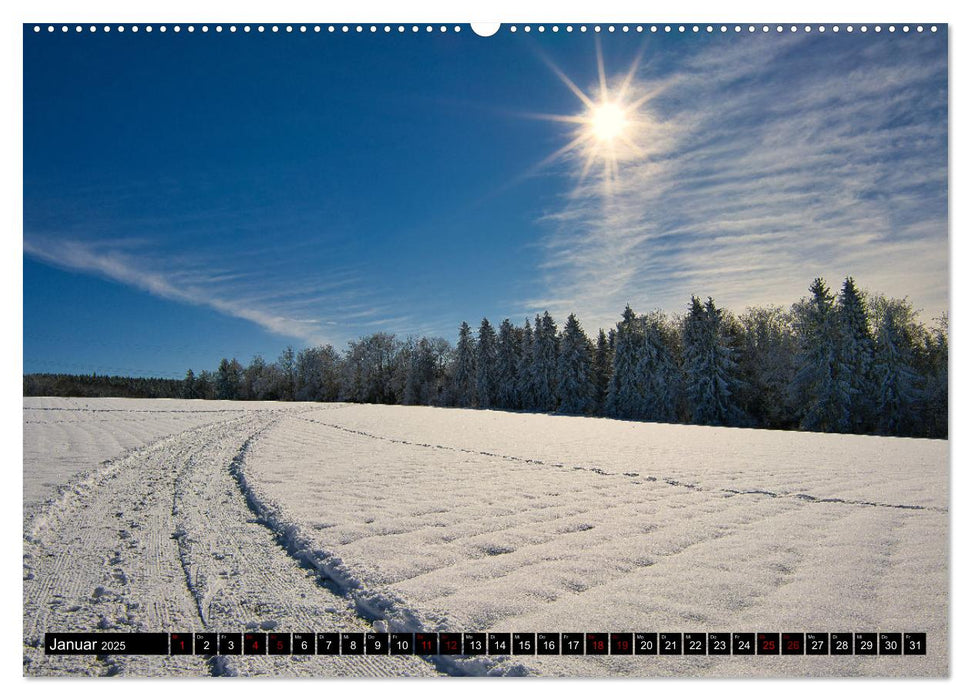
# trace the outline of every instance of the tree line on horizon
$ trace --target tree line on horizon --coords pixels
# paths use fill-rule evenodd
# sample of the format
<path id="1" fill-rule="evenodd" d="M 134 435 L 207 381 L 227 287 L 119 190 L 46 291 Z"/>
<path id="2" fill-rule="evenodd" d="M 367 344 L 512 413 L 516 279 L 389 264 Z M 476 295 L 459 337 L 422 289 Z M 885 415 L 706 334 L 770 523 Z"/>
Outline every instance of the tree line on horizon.
<path id="1" fill-rule="evenodd" d="M 655 422 L 940 438 L 948 436 L 948 328 L 946 314 L 930 328 L 919 322 L 910 302 L 862 292 L 849 277 L 836 295 L 817 277 L 804 298 L 790 307 L 753 307 L 739 317 L 693 295 L 686 313 L 669 316 L 659 310 L 638 316 L 628 304 L 616 326 L 590 339 L 573 313 L 559 329 L 548 311 L 518 326 L 505 319 L 496 327 L 485 317 L 476 330 L 463 321 L 454 347 L 443 338 L 399 339 L 393 334 L 379 332 L 350 342 L 343 353 L 328 345 L 301 349 L 286 348 L 275 363 L 257 356 L 247 365 L 224 357 L 215 371 L 187 372 L 176 395 L 181 398 L 248 400 L 327 401 L 437 406 L 559 413 Z"/>
<path id="2" fill-rule="evenodd" d="M 133 377 L 114 375 L 51 373 L 31 373 L 23 376 L 23 396 L 45 396 L 99 398 L 117 397 L 130 398 L 182 398 L 185 386 L 183 380 L 153 377 Z"/>

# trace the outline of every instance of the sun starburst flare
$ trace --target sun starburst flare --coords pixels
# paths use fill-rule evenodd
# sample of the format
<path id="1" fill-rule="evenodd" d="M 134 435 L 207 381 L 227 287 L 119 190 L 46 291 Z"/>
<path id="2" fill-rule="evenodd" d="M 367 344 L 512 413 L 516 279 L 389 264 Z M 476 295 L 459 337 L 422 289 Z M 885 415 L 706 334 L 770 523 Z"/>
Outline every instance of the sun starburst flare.
<path id="1" fill-rule="evenodd" d="M 581 113 L 569 115 L 530 115 L 545 120 L 574 125 L 571 140 L 540 163 L 542 166 L 573 154 L 581 164 L 578 180 L 583 183 L 598 163 L 602 168 L 601 180 L 605 194 L 612 194 L 620 176 L 620 168 L 624 162 L 644 157 L 647 153 L 641 145 L 656 125 L 647 113 L 645 103 L 653 96 L 653 92 L 633 96 L 634 81 L 642 54 L 637 55 L 626 73 L 608 86 L 600 42 L 596 42 L 598 84 L 592 95 L 582 90 L 548 58 L 543 59 L 562 83 L 578 98 L 582 106 Z"/>

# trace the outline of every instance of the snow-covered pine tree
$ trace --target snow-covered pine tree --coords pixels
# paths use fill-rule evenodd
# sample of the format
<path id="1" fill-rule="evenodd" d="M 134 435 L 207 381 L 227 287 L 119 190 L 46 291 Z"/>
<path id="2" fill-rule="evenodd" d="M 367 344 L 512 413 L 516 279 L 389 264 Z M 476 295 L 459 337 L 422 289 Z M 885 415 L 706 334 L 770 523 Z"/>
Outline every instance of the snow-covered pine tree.
<path id="1" fill-rule="evenodd" d="M 742 418 L 734 395 L 737 387 L 736 364 L 723 327 L 723 311 L 716 308 L 711 296 L 703 306 L 698 298 L 693 296 L 689 313 L 685 320 L 683 335 L 684 341 L 684 369 L 686 384 L 685 391 L 689 412 L 694 423 L 705 425 L 737 425 Z"/>
<path id="2" fill-rule="evenodd" d="M 610 379 L 612 360 L 611 351 L 606 334 L 600 329 L 598 335 L 594 354 L 592 378 L 594 397 L 594 412 L 603 416 Z"/>
<path id="3" fill-rule="evenodd" d="M 447 379 L 452 363 L 452 348 L 446 339 L 436 337 L 432 338 L 422 337 L 417 343 L 411 342 L 410 351 L 401 353 L 405 376 L 401 393 L 401 403 L 408 405 L 444 405 L 451 399 L 446 390 Z"/>
<path id="4" fill-rule="evenodd" d="M 922 334 L 920 372 L 922 388 L 920 402 L 920 415 L 921 435 L 933 438 L 948 438 L 948 316 L 944 314 L 935 320 L 937 324 L 930 331 Z"/>
<path id="5" fill-rule="evenodd" d="M 669 336 L 666 319 L 660 311 L 642 319 L 643 341 L 640 346 L 635 371 L 640 380 L 639 385 L 641 389 L 640 414 L 646 420 L 661 422 L 672 422 L 676 420 L 680 391 L 679 371 L 671 348 L 672 340 Z"/>
<path id="6" fill-rule="evenodd" d="M 789 389 L 795 375 L 797 351 L 796 338 L 792 325 L 792 315 L 779 307 L 758 307 L 750 309 L 740 320 L 743 330 L 742 348 L 739 358 L 739 369 L 742 380 L 738 396 L 741 407 L 755 422 L 759 427 L 792 429 L 798 425 Z"/>
<path id="7" fill-rule="evenodd" d="M 912 367 L 914 330 L 916 325 L 914 310 L 906 300 L 877 297 L 874 301 L 874 313 L 877 323 L 874 364 L 874 375 L 876 382 L 876 428 L 881 434 L 892 435 L 906 434 L 912 426 L 917 395 L 917 376 Z"/>
<path id="8" fill-rule="evenodd" d="M 216 398 L 216 392 L 215 388 L 216 382 L 214 374 L 208 370 L 202 370 L 196 378 L 195 386 L 196 392 L 199 398 L 204 399 L 211 400 Z"/>
<path id="9" fill-rule="evenodd" d="M 640 417 L 642 396 L 637 369 L 643 340 L 642 325 L 628 303 L 625 309 L 621 321 L 617 324 L 613 351 L 611 375 L 607 393 L 606 410 L 607 414 L 622 419 L 635 419 Z"/>
<path id="10" fill-rule="evenodd" d="M 871 374 L 875 347 L 865 302 L 852 277 L 846 277 L 837 303 L 837 314 L 840 348 L 840 371 L 846 374 L 838 379 L 849 386 L 849 419 L 844 429 L 857 433 L 868 432 L 874 423 L 875 397 L 872 391 L 874 384 Z"/>
<path id="11" fill-rule="evenodd" d="M 592 373 L 592 360 L 593 348 L 575 315 L 570 313 L 559 340 L 559 353 L 557 367 L 557 395 L 560 412 L 571 414 L 586 414 L 594 409 L 594 389 Z"/>
<path id="12" fill-rule="evenodd" d="M 705 403 L 705 385 L 702 372 L 704 364 L 704 348 L 706 344 L 707 324 L 704 308 L 699 298 L 693 295 L 687 315 L 683 319 L 682 341 L 683 347 L 683 370 L 685 381 L 685 397 L 689 420 L 696 423 L 704 423 L 704 417 L 700 415 L 702 411 L 699 406 L 703 407 Z"/>
<path id="13" fill-rule="evenodd" d="M 199 398 L 196 392 L 196 379 L 193 371 L 191 368 L 187 370 L 181 389 L 181 397 L 185 399 L 192 399 Z"/>
<path id="14" fill-rule="evenodd" d="M 483 318 L 479 328 L 478 341 L 476 345 L 476 383 L 477 403 L 480 408 L 489 408 L 495 405 L 497 397 L 498 354 L 497 339 L 495 331 L 487 318 Z"/>
<path id="15" fill-rule="evenodd" d="M 557 347 L 558 341 L 556 324 L 547 310 L 542 317 L 537 316 L 533 342 L 532 385 L 537 410 L 544 411 L 555 411 L 557 407 L 556 377 L 557 367 Z"/>
<path id="16" fill-rule="evenodd" d="M 524 325 L 520 347 L 520 353 L 517 365 L 517 396 L 520 407 L 526 410 L 536 410 L 538 406 L 533 385 L 533 356 L 534 334 L 528 317 Z"/>
<path id="17" fill-rule="evenodd" d="M 452 377 L 451 394 L 453 404 L 462 407 L 470 407 L 475 405 L 476 399 L 476 381 L 475 344 L 471 329 L 467 323 L 463 321 L 460 327 L 458 342 L 456 348 Z"/>
<path id="18" fill-rule="evenodd" d="M 799 345 L 798 366 L 792 385 L 802 430 L 838 432 L 847 430 L 850 423 L 849 405 L 852 394 L 840 349 L 839 327 L 833 296 L 821 278 L 816 278 L 810 288 L 811 297 L 793 306 Z"/>
<path id="19" fill-rule="evenodd" d="M 521 335 L 508 319 L 503 319 L 498 335 L 497 366 L 497 400 L 496 405 L 501 408 L 509 410 L 519 408 L 518 391 L 518 367 L 521 350 Z"/>

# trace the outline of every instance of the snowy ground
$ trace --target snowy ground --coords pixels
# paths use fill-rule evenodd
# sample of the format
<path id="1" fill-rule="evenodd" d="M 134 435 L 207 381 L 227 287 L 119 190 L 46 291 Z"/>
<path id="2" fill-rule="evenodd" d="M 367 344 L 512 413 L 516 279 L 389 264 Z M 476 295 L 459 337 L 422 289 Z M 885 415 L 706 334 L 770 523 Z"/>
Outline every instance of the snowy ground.
<path id="1" fill-rule="evenodd" d="M 120 457 L 128 451 L 174 433 L 212 423 L 256 409 L 278 406 L 273 403 L 181 401 L 162 399 L 65 399 L 37 397 L 24 400 L 24 500 L 25 518 L 29 519 L 41 505 L 55 493 L 58 487 L 79 472 L 90 470 L 106 460 Z"/>
<path id="2" fill-rule="evenodd" d="M 947 442 L 629 423 L 608 420 L 417 407 L 174 401 L 25 399 L 25 674 L 417 675 L 458 674 L 773 676 L 942 676 L 948 674 L 948 481 Z M 375 657 L 160 658 L 146 657 L 45 657 L 38 645 L 44 630 L 234 631 L 257 627 L 291 631 L 365 631 L 377 619 L 394 631 L 924 631 L 929 635 L 927 657 L 515 657 L 478 659 Z"/>

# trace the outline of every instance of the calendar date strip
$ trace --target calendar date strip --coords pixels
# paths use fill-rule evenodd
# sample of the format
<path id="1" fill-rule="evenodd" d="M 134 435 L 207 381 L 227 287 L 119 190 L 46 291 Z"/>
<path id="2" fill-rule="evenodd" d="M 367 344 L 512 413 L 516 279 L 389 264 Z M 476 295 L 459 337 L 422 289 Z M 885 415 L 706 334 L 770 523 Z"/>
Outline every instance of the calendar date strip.
<path id="1" fill-rule="evenodd" d="M 612 633 L 343 633 L 285 632 L 205 633 L 54 633 L 45 633 L 45 653 L 49 655 L 334 655 L 413 655 L 426 656 L 447 655 L 464 656 L 487 655 L 561 655 L 660 656 L 670 655 L 743 656 L 801 655 L 810 656 L 885 656 L 926 655 L 926 633 L 908 632 L 718 633 L 668 632 Z"/>

